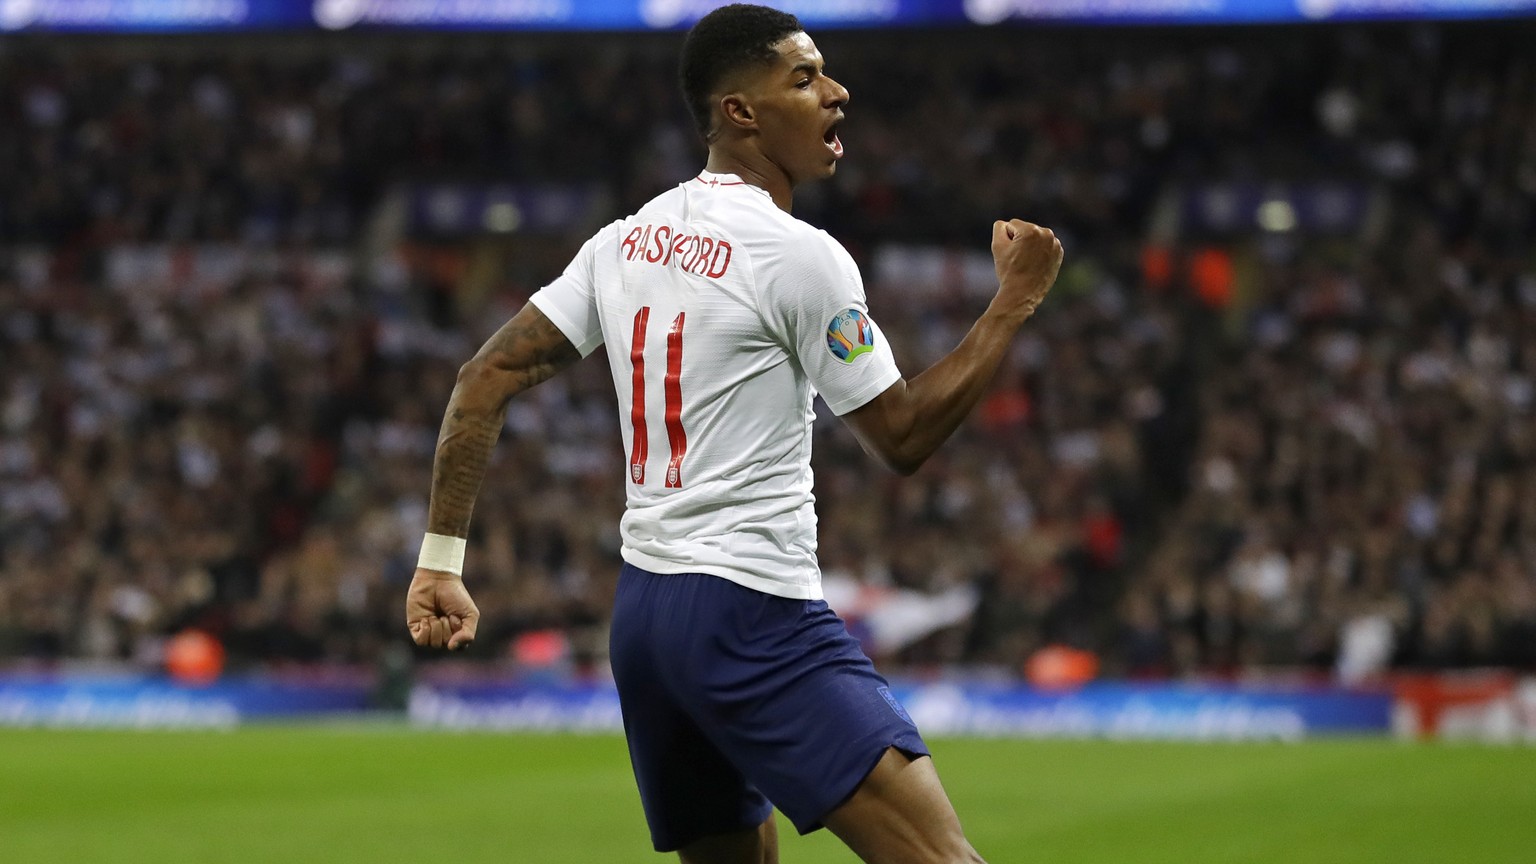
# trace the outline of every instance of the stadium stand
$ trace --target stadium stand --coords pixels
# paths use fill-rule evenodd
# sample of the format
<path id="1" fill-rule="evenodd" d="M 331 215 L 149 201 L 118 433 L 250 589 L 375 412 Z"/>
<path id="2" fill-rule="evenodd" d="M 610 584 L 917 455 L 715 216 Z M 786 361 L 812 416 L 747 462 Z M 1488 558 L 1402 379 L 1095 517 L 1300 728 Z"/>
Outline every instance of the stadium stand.
<path id="1" fill-rule="evenodd" d="M 1536 102 L 1529 24 L 1243 30 L 828 34 L 820 44 L 853 96 L 843 136 L 851 153 L 834 184 L 803 191 L 796 213 L 839 236 L 863 263 L 874 309 L 910 372 L 953 345 L 985 299 L 987 225 L 1014 214 L 1058 229 L 1070 264 L 977 414 L 916 478 L 886 478 L 830 416 L 818 425 L 817 489 L 825 570 L 868 590 L 975 588 L 976 613 L 892 654 L 896 664 L 980 664 L 1017 672 L 1037 648 L 1058 642 L 1096 651 L 1110 675 L 1160 677 L 1300 666 L 1359 680 L 1388 667 L 1536 666 Z M 220 636 L 234 665 L 374 661 L 404 636 L 399 608 L 422 529 L 435 430 L 459 361 L 567 259 L 594 226 L 696 171 L 700 159 L 672 82 L 670 41 L 631 38 L 579 56 L 554 39 L 429 41 L 426 46 L 363 36 L 313 49 L 221 51 L 219 42 L 19 41 L 1 56 L 0 215 L 0 659 L 106 659 L 156 666 L 166 637 L 194 625 Z M 478 506 L 468 577 L 485 616 L 477 658 L 515 658 L 529 634 L 557 631 L 575 663 L 601 662 L 624 477 L 606 371 L 592 360 L 513 404 L 496 467 Z M 396 214 L 414 184 L 563 184 L 595 195 L 589 217 L 549 236 L 429 236 Z"/>

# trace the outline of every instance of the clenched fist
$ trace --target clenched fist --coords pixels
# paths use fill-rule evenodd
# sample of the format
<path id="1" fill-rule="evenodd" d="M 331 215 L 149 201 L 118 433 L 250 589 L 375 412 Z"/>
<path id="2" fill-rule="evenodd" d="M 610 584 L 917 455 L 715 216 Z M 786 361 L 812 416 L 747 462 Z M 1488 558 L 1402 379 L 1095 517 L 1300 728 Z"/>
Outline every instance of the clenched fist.
<path id="1" fill-rule="evenodd" d="M 467 646 L 474 641 L 480 613 L 460 578 L 450 573 L 418 568 L 408 589 L 406 601 L 406 619 L 413 641 L 418 645 L 456 650 Z"/>
<path id="2" fill-rule="evenodd" d="M 1063 258 L 1062 245 L 1051 230 L 1018 219 L 995 222 L 991 247 L 1000 286 L 992 304 L 996 311 L 1022 321 L 1032 315 L 1055 281 Z"/>

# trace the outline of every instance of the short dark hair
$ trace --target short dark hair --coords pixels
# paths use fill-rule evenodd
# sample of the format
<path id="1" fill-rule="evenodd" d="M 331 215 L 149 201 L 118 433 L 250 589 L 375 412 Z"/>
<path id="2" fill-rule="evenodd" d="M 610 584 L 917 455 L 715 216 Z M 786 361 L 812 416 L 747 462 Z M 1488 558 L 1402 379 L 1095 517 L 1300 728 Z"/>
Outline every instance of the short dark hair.
<path id="1" fill-rule="evenodd" d="M 777 55 L 772 46 L 786 37 L 805 29 L 795 16 L 764 6 L 737 3 L 721 7 L 702 17 L 689 32 L 682 48 L 679 72 L 681 87 L 687 104 L 701 136 L 708 140 L 713 111 L 711 96 L 716 88 L 727 75 L 749 62 L 769 64 Z"/>

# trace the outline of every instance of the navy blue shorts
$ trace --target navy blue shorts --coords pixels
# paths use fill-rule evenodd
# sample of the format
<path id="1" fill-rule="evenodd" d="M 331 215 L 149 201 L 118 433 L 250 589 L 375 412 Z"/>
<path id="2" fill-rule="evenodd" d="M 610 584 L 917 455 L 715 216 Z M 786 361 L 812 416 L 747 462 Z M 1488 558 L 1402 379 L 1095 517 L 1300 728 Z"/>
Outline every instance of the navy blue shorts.
<path id="1" fill-rule="evenodd" d="M 655 849 L 670 852 L 705 836 L 751 828 L 766 820 L 776 805 L 803 834 L 819 828 L 824 817 L 850 797 L 889 746 L 914 758 L 930 754 L 909 716 L 891 696 L 887 684 L 826 602 L 786 599 L 745 588 L 720 577 L 702 574 L 655 574 L 626 564 L 621 571 L 612 623 L 610 651 L 632 763 Z"/>

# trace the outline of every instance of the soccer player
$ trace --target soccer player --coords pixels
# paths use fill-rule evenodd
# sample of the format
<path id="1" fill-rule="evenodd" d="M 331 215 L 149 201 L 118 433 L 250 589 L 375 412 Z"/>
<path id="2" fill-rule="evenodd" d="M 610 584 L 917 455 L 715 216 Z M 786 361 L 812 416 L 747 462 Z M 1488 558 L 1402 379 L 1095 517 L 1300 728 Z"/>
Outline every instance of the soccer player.
<path id="1" fill-rule="evenodd" d="M 802 833 L 826 825 L 867 863 L 981 861 L 966 839 L 916 727 L 821 595 L 810 464 L 813 392 L 850 426 L 868 452 L 899 473 L 915 472 L 978 402 L 1014 335 L 1054 283 L 1063 252 L 1052 232 L 1019 220 L 995 222 L 991 242 L 1000 286 L 987 310 L 953 352 L 910 381 L 903 378 L 869 309 L 855 262 L 833 238 L 789 215 L 796 185 L 832 176 L 845 151 L 836 132 L 850 94 L 825 71 L 822 55 L 794 17 L 764 7 L 732 4 L 703 17 L 686 37 L 681 60 L 681 87 L 710 152 L 705 170 L 592 236 L 563 274 L 539 292 L 461 368 L 435 452 L 428 535 L 407 599 L 407 625 L 417 644 L 457 649 L 473 641 L 479 615 L 460 578 L 472 507 L 510 400 L 606 343 L 628 461 L 621 572 L 613 614 L 610 653 L 633 767 L 655 848 L 694 864 L 777 862 L 776 804 Z"/>

